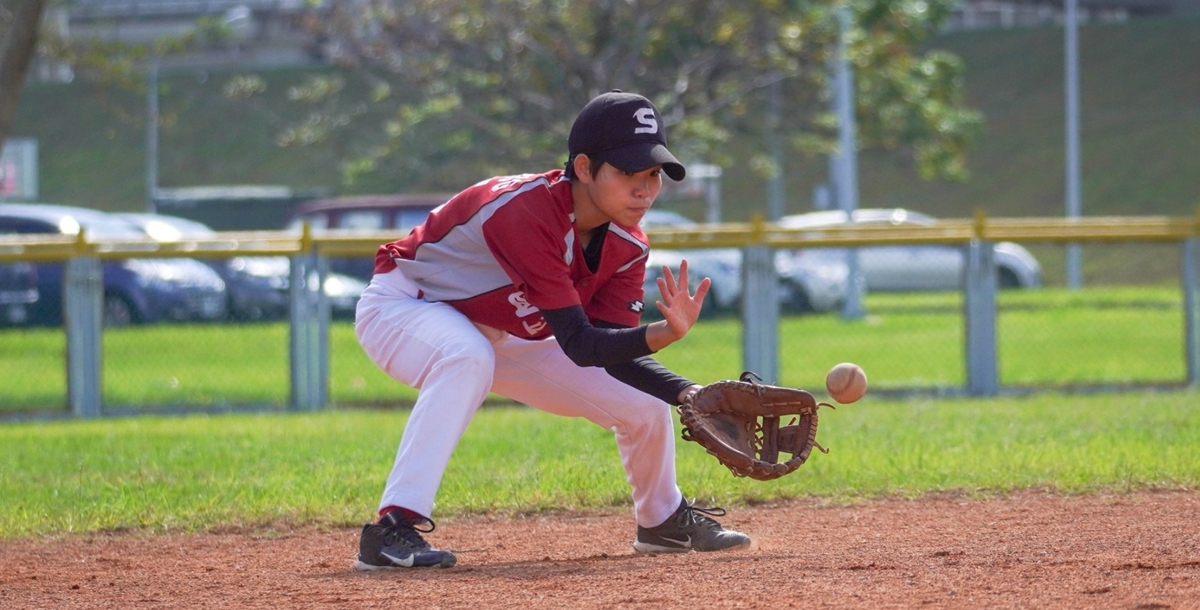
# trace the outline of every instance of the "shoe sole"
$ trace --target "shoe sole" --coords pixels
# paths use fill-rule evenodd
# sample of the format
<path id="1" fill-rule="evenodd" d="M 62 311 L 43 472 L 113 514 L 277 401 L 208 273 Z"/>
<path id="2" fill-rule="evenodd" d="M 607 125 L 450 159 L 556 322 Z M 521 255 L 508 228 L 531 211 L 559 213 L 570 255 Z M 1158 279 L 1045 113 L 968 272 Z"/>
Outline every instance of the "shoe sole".
<path id="1" fill-rule="evenodd" d="M 632 546 L 637 554 L 670 554 L 687 553 L 693 549 L 689 546 L 675 546 L 669 547 L 635 541 Z"/>
<path id="2" fill-rule="evenodd" d="M 398 568 L 400 566 L 379 566 L 365 563 L 360 560 L 355 560 L 357 561 L 353 564 L 353 568 L 358 571 L 380 571 Z"/>
<path id="3" fill-rule="evenodd" d="M 394 570 L 417 569 L 430 567 L 445 568 L 449 568 L 456 565 L 456 560 L 444 560 L 439 564 L 431 566 L 418 566 L 408 567 L 396 565 L 383 566 L 370 564 L 364 562 L 360 560 L 356 560 L 352 567 L 358 571 L 379 571 Z"/>
<path id="4" fill-rule="evenodd" d="M 752 546 L 752 540 L 747 539 L 746 541 L 729 547 L 714 549 L 702 549 L 691 547 L 668 547 L 635 541 L 633 545 L 634 550 L 639 554 L 670 554 L 685 553 L 690 551 L 703 552 L 734 551 L 747 549 Z"/>
<path id="5" fill-rule="evenodd" d="M 752 546 L 752 539 L 746 539 L 745 541 L 733 546 L 723 548 L 711 549 L 704 549 L 694 548 L 693 550 L 700 552 L 736 551 L 748 549 Z"/>

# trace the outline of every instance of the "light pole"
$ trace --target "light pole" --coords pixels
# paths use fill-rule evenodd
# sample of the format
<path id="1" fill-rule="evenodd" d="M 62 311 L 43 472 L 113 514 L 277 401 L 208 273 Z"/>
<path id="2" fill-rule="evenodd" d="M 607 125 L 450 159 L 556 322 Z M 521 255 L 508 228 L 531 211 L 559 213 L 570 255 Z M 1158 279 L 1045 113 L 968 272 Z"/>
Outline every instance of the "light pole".
<path id="1" fill-rule="evenodd" d="M 147 89 L 146 98 L 147 113 L 146 140 L 146 177 L 147 209 L 148 213 L 156 213 L 156 205 L 158 174 L 158 129 L 159 117 L 158 74 L 159 68 L 157 60 L 151 60 L 147 70 L 146 85 Z"/>
<path id="2" fill-rule="evenodd" d="M 839 136 L 838 153 L 833 165 L 835 171 L 834 186 L 836 205 L 850 216 L 858 206 L 856 138 L 854 78 L 848 57 L 847 39 L 851 28 L 851 15 L 848 7 L 843 4 L 837 12 L 840 27 L 835 62 L 835 102 L 839 123 Z M 845 301 L 840 315 L 846 319 L 859 319 L 865 316 L 861 292 L 862 280 L 858 260 L 858 249 L 847 248 L 847 267 L 848 271 Z"/>

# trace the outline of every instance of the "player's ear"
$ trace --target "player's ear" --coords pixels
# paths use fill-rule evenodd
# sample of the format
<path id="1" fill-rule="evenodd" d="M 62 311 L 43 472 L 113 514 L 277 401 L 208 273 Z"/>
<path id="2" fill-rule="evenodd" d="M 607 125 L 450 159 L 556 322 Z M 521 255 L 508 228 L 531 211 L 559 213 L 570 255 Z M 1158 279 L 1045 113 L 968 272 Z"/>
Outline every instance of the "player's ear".
<path id="1" fill-rule="evenodd" d="M 578 180 L 584 184 L 589 184 L 594 181 L 594 176 L 592 172 L 592 160 L 585 154 L 577 154 L 572 161 L 575 175 Z"/>

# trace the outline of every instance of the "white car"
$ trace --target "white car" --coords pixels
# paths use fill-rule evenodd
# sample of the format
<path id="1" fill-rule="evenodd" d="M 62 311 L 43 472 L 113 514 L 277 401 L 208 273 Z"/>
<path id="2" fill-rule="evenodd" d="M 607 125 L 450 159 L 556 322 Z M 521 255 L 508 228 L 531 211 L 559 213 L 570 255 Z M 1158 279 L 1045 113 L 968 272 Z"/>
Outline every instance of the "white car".
<path id="1" fill-rule="evenodd" d="M 849 275 L 847 265 L 815 266 L 797 266 L 791 251 L 778 250 L 775 257 L 775 265 L 780 283 L 780 300 L 781 308 L 787 311 L 803 313 L 808 312 L 826 312 L 840 309 L 845 301 Z"/>
<path id="2" fill-rule="evenodd" d="M 859 265 L 868 291 L 958 290 L 962 289 L 965 264 L 965 249 L 959 245 L 883 245 L 858 248 Z M 898 208 L 894 209 L 858 209 L 849 218 L 845 211 L 836 210 L 786 216 L 778 223 L 785 228 L 819 228 L 854 225 L 859 226 L 931 226 L 937 223 L 936 219 L 924 214 Z M 1035 257 L 1020 245 L 1008 241 L 994 244 L 994 257 L 999 288 L 1036 288 L 1042 285 L 1041 267 Z M 846 248 L 801 248 L 790 251 L 790 260 L 784 265 L 791 274 L 812 274 L 847 275 Z"/>
<path id="3" fill-rule="evenodd" d="M 704 314 L 737 309 L 740 301 L 742 288 L 741 268 L 742 264 L 742 252 L 735 248 L 725 248 L 674 250 L 652 248 L 647 259 L 644 287 L 644 298 L 647 312 L 657 313 L 654 303 L 661 299 L 656 280 L 662 275 L 661 268 L 667 266 L 677 278 L 681 260 L 687 259 L 689 268 L 689 282 L 693 288 L 705 277 L 711 278 L 712 283 L 704 304 Z M 640 224 L 643 229 L 667 228 L 674 229 L 688 229 L 698 227 L 697 223 L 675 212 L 650 209 L 645 215 Z"/>
<path id="4" fill-rule="evenodd" d="M 688 260 L 690 285 L 694 288 L 705 276 L 711 278 L 712 284 L 705 300 L 705 316 L 714 312 L 738 310 L 742 297 L 742 250 L 737 248 L 720 248 L 675 250 L 652 248 L 648 258 L 644 290 L 646 309 L 652 315 L 657 312 L 654 303 L 660 299 L 657 280 L 664 265 L 677 274 L 682 259 Z M 776 252 L 776 268 L 780 279 L 779 292 L 780 304 L 783 309 L 800 312 L 830 311 L 841 307 L 846 291 L 846 272 L 828 269 L 792 269 L 790 253 Z M 666 228 L 695 229 L 699 224 L 675 212 L 651 209 L 647 212 L 640 224 L 645 229 Z"/>

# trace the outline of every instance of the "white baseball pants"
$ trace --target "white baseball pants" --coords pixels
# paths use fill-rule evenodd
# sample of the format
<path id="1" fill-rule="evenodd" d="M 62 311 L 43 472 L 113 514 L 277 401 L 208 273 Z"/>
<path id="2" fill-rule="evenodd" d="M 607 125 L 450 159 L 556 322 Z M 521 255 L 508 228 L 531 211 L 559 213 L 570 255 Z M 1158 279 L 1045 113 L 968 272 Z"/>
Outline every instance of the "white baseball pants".
<path id="1" fill-rule="evenodd" d="M 404 432 L 379 507 L 400 506 L 427 516 L 431 515 L 437 490 L 454 449 L 472 417 L 490 391 L 547 412 L 570 417 L 582 417 L 613 432 L 631 488 L 636 522 L 645 527 L 657 526 L 671 516 L 683 499 L 676 482 L 673 418 L 670 406 L 610 376 L 602 367 L 580 367 L 571 362 L 553 338 L 531 342 L 488 327 L 478 327 L 450 305 L 419 300 L 417 286 L 399 270 L 375 276 L 358 302 L 355 326 L 357 337 L 370 359 L 394 379 L 420 390 Z"/>

